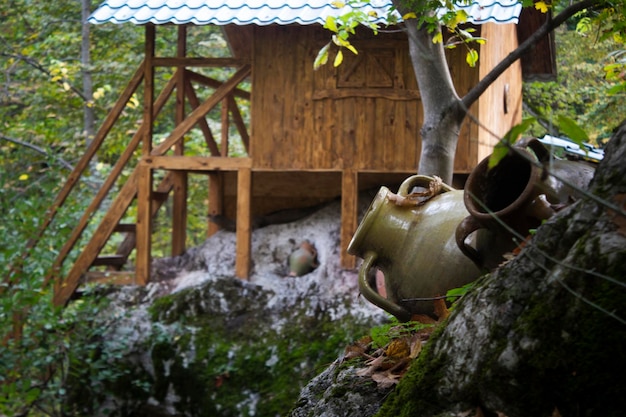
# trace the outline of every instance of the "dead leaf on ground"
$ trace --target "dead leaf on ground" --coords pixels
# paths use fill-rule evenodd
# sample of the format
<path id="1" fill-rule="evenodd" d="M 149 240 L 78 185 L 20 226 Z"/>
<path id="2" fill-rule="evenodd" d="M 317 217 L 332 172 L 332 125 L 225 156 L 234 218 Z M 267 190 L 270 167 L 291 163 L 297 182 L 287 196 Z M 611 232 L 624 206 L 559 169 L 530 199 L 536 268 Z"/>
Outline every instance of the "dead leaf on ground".
<path id="1" fill-rule="evenodd" d="M 371 378 L 381 388 L 387 388 L 397 383 L 404 375 L 408 369 L 413 359 L 419 356 L 423 346 L 432 332 L 435 326 L 423 327 L 406 331 L 406 327 L 396 326 L 391 328 L 389 332 L 397 332 L 402 335 L 394 337 L 382 348 L 376 348 L 371 337 L 359 339 L 353 344 L 346 347 L 343 360 L 358 358 L 364 359 L 364 367 L 356 371 L 356 376 Z"/>

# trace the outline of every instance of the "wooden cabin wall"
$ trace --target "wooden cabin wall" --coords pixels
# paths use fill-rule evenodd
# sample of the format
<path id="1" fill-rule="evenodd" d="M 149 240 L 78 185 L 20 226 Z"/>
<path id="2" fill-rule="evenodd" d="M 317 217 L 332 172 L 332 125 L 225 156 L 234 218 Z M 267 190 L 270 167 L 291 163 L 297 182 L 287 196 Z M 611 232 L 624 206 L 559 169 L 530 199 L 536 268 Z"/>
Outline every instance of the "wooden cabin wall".
<path id="1" fill-rule="evenodd" d="M 479 129 L 478 161 L 488 156 L 499 139 L 515 125 L 522 121 L 522 87 L 521 82 L 522 78 L 520 61 L 518 60 L 503 73 L 486 91 L 480 99 L 478 116 L 481 123 L 498 136 L 495 137 L 485 129 Z M 516 24 L 499 24 L 489 23 L 481 26 L 481 36 L 487 39 L 486 44 L 481 47 L 480 58 L 483 62 L 480 66 L 480 78 L 484 77 L 488 72 L 518 46 Z"/>
<path id="2" fill-rule="evenodd" d="M 400 171 L 413 170 L 417 167 L 419 125 L 421 109 L 415 79 L 412 73 L 405 40 L 389 40 L 382 36 L 374 40 L 355 40 L 354 44 L 360 52 L 357 57 L 347 51 L 343 65 L 335 69 L 331 63 L 314 72 L 313 62 L 318 51 L 330 38 L 329 33 L 318 26 L 256 27 L 254 40 L 252 112 L 253 116 L 251 157 L 255 169 L 290 170 L 339 170 L 344 169 Z"/>
<path id="3" fill-rule="evenodd" d="M 312 26 L 280 26 L 254 27 L 251 153 L 254 170 L 339 170 L 352 169 L 358 171 L 412 172 L 417 169 L 420 149 L 419 131 L 423 117 L 419 94 L 408 51 L 408 43 L 403 33 L 373 35 L 367 29 L 353 41 L 359 52 L 358 57 L 345 50 L 343 64 L 335 69 L 332 64 L 334 53 L 330 57 L 330 62 L 317 71 L 313 71 L 313 62 L 319 50 L 330 39 L 329 32 L 315 25 Z M 455 172 L 468 172 L 475 166 L 478 142 L 476 126 L 469 124 L 462 129 Z M 464 51 L 451 51 L 449 57 L 456 85 L 462 93 L 477 81 L 478 71 L 467 68 Z"/>

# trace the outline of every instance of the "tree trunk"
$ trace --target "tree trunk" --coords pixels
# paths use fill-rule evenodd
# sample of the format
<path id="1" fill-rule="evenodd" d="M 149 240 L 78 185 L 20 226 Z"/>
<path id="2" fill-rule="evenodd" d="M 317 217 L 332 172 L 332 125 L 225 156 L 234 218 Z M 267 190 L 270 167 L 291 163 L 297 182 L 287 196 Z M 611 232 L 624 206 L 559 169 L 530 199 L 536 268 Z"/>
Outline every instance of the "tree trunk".
<path id="1" fill-rule="evenodd" d="M 442 42 L 433 43 L 433 35 L 424 27 L 418 27 L 414 20 L 407 20 L 406 27 L 409 43 L 409 49 L 416 78 L 419 86 L 424 118 L 421 130 L 421 138 L 422 142 L 418 173 L 425 175 L 436 175 L 442 178 L 445 183 L 451 184 L 454 165 L 454 158 L 461 124 L 465 116 L 461 106 L 461 101 L 455 90 L 446 59 Z"/>
<path id="2" fill-rule="evenodd" d="M 418 169 L 418 174 L 429 175 L 436 175 L 442 178 L 445 183 L 452 184 L 454 161 L 461 125 L 466 115 L 466 111 L 505 70 L 548 33 L 575 14 L 593 5 L 595 0 L 583 0 L 568 6 L 552 19 L 548 21 L 523 43 L 498 64 L 469 91 L 463 98 L 459 98 L 451 78 L 442 42 L 432 42 L 437 31 L 430 33 L 425 26 L 418 26 L 417 19 L 407 19 L 405 25 L 414 72 L 417 80 L 423 107 L 423 124 L 421 130 L 421 151 Z M 405 7 L 405 0 L 393 0 L 394 5 L 402 15 L 412 11 L 411 5 L 417 9 L 428 8 L 423 0 L 417 0 Z"/>
<path id="3" fill-rule="evenodd" d="M 91 64 L 90 59 L 90 29 L 87 20 L 90 14 L 91 0 L 81 0 L 82 10 L 82 22 L 81 59 L 83 86 L 83 94 L 86 99 L 84 107 L 84 132 L 86 139 L 86 146 L 88 146 L 95 135 L 95 118 L 93 104 L 93 85 L 90 68 Z"/>
<path id="4" fill-rule="evenodd" d="M 441 332 L 434 336 L 378 414 L 382 416 L 414 415 L 431 416 L 481 415 L 486 416 L 619 416 L 626 410 L 626 398 L 623 394 L 623 371 L 626 367 L 623 345 L 626 335 L 626 121 L 615 133 L 606 150 L 606 157 L 599 166 L 589 189 L 594 197 L 586 197 L 554 216 L 538 229 L 533 239 L 517 257 L 480 281 L 477 288 L 465 296 Z"/>

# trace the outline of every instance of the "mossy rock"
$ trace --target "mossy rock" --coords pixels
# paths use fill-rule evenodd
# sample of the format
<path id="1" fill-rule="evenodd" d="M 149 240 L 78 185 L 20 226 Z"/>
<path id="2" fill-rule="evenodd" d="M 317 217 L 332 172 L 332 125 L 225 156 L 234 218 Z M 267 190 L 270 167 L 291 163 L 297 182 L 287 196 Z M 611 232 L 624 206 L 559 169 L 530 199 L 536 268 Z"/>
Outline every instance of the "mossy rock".
<path id="1" fill-rule="evenodd" d="M 201 285 L 155 299 L 144 316 L 152 321 L 143 325 L 152 331 L 114 366 L 128 370 L 122 377 L 108 383 L 108 390 L 114 394 L 107 400 L 116 404 L 110 415 L 121 416 L 155 415 L 172 416 L 268 416 L 284 415 L 292 408 L 305 384 L 322 369 L 335 360 L 347 344 L 367 333 L 373 319 L 348 315 L 335 318 L 335 310 L 349 310 L 354 295 L 327 300 L 324 308 L 305 298 L 285 310 L 271 302 L 275 294 L 269 290 L 232 277 L 216 277 Z M 138 386 L 144 390 L 140 393 L 133 393 Z"/>

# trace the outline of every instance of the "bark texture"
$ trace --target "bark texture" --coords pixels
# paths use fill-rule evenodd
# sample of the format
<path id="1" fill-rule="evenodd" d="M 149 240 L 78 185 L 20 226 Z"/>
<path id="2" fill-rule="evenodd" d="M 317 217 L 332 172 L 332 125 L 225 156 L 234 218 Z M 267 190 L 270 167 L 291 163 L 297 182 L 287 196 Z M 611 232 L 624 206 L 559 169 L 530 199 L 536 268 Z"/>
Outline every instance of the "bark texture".
<path id="1" fill-rule="evenodd" d="M 626 333 L 626 122 L 614 134 L 589 189 L 593 196 L 581 200 L 553 217 L 539 228 L 531 243 L 512 261 L 482 279 L 478 288 L 463 299 L 441 332 L 433 338 L 380 411 L 378 416 L 413 416 L 502 415 L 510 417 L 533 416 L 622 416 L 626 407 L 626 398 L 623 394 L 623 372 L 626 368 L 626 356 L 622 354 Z"/>

